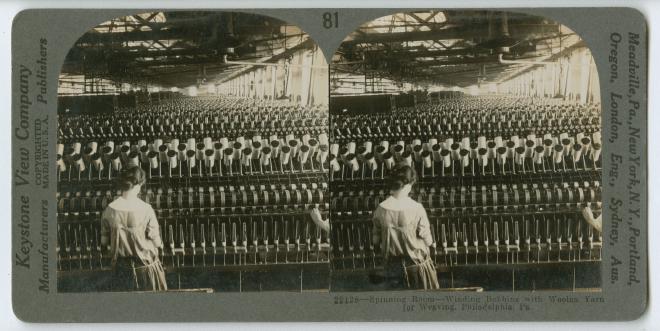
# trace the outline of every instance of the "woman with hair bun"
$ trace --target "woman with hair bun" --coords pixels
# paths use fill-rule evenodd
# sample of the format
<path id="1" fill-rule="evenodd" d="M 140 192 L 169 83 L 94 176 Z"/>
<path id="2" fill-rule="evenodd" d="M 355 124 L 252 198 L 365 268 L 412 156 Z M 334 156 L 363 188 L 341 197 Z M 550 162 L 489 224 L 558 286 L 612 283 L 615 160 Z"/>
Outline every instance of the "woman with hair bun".
<path id="1" fill-rule="evenodd" d="M 439 285 L 435 266 L 430 256 L 429 248 L 433 242 L 428 218 L 424 206 L 409 197 L 410 192 L 417 179 L 415 170 L 406 164 L 400 164 L 393 168 L 388 179 L 388 184 L 390 191 L 390 196 L 379 204 L 373 215 L 373 243 L 380 247 L 385 263 L 385 278 L 390 289 L 438 289 Z"/>
<path id="2" fill-rule="evenodd" d="M 102 245 L 110 245 L 110 250 L 114 272 L 113 283 L 113 289 L 119 291 L 129 291 L 133 290 L 146 291 L 156 291 L 167 290 L 164 270 L 159 259 L 159 251 L 163 246 L 159 227 L 154 210 L 149 204 L 137 197 L 145 180 L 145 173 L 139 166 L 132 166 L 121 171 L 117 184 L 122 194 L 107 206 L 102 215 L 101 238 Z"/>

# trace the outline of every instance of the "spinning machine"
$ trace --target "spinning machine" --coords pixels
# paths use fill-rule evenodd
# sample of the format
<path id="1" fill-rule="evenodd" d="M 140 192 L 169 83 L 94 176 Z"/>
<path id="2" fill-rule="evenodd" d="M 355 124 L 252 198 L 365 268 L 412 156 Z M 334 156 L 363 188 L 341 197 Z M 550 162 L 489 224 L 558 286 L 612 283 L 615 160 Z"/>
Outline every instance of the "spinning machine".
<path id="1" fill-rule="evenodd" d="M 72 285 L 77 278 L 111 274 L 109 247 L 100 244 L 101 213 L 120 193 L 113 183 L 123 168 L 133 165 L 141 167 L 147 173 L 147 183 L 143 186 L 141 198 L 152 206 L 156 212 L 164 245 L 161 257 L 171 289 L 202 287 L 220 290 L 328 290 L 330 237 L 314 224 L 308 214 L 309 208 L 316 207 L 326 214 L 329 207 L 327 175 L 329 151 L 327 109 L 297 106 L 281 101 L 258 101 L 233 97 L 184 97 L 157 104 L 117 110 L 110 115 L 98 114 L 60 115 L 57 154 L 58 192 L 58 243 L 57 248 L 60 283 Z"/>
<path id="2" fill-rule="evenodd" d="M 379 249 L 372 241 L 372 212 L 389 194 L 384 184 L 390 170 L 396 163 L 405 162 L 416 170 L 419 179 L 410 196 L 425 207 L 430 220 L 433 239 L 431 255 L 439 271 L 442 287 L 479 286 L 487 290 L 591 289 L 599 287 L 602 235 L 586 222 L 581 213 L 583 207 L 590 206 L 598 215 L 601 207 L 601 161 L 600 106 L 591 104 L 583 105 L 543 99 L 500 97 L 467 97 L 397 109 L 387 114 L 331 115 L 331 139 L 329 160 L 332 253 L 331 263 L 338 280 L 334 288 L 350 289 L 361 275 L 377 273 L 383 263 Z"/>

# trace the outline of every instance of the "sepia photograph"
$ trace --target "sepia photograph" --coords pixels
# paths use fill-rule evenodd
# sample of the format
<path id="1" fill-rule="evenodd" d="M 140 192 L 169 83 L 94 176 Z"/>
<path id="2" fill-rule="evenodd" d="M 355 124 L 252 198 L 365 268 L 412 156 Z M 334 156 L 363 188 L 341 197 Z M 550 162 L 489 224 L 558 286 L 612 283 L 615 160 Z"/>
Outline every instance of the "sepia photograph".
<path id="1" fill-rule="evenodd" d="M 376 2 L 303 8 L 245 2 L 232 9 L 221 3 L 197 8 L 172 8 L 166 2 L 138 9 L 128 3 L 61 7 L 20 6 L 7 13 L 10 86 L 10 170 L 11 255 L 9 314 L 19 323 L 278 323 L 315 323 L 414 322 L 596 322 L 645 320 L 649 310 L 650 225 L 649 144 L 654 142 L 648 96 L 651 20 L 640 6 L 576 5 L 471 8 L 411 3 L 398 8 L 384 8 Z"/>
<path id="2" fill-rule="evenodd" d="M 332 291 L 438 290 L 443 291 L 541 291 L 600 292 L 602 285 L 601 266 L 602 236 L 602 156 L 600 88 L 597 68 L 588 45 L 570 28 L 547 18 L 505 11 L 469 10 L 435 10 L 396 13 L 364 23 L 344 40 L 330 62 L 330 151 L 329 160 Z"/>
<path id="3" fill-rule="evenodd" d="M 228 11 L 170 11 L 144 13 L 111 19 L 90 29 L 71 46 L 62 67 L 58 83 L 57 184 L 57 288 L 59 292 L 191 291 L 196 292 L 329 291 L 329 281 L 328 166 L 329 151 L 328 122 L 328 66 L 322 52 L 311 37 L 296 26 L 268 16 Z"/>

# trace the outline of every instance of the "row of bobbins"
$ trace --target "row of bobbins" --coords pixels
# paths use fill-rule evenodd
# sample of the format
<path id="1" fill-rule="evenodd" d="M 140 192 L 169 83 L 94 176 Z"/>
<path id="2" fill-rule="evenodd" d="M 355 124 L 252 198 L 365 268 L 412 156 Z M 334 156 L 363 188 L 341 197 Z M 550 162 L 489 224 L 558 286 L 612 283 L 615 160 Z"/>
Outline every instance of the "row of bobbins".
<path id="1" fill-rule="evenodd" d="M 313 183 L 309 185 L 303 183 L 299 184 L 279 185 L 271 184 L 268 188 L 264 185 L 257 186 L 253 185 L 236 187 L 232 186 L 206 187 L 201 186 L 175 189 L 171 188 L 165 189 L 159 188 L 155 190 L 148 189 L 143 197 L 144 201 L 150 204 L 159 215 L 169 213 L 175 210 L 194 210 L 205 213 L 232 213 L 232 207 L 271 208 L 281 206 L 300 206 L 304 212 L 309 206 L 313 206 L 325 208 L 327 204 L 326 197 L 327 183 Z M 108 204 L 122 194 L 120 191 L 113 192 L 109 190 L 104 193 L 98 190 L 94 191 L 57 193 L 57 211 L 61 221 L 66 221 L 72 219 L 86 218 L 91 221 L 96 221 Z"/>
<path id="2" fill-rule="evenodd" d="M 266 170 L 273 171 L 273 164 L 281 171 L 303 171 L 306 164 L 311 170 L 321 170 L 328 157 L 328 139 L 325 133 L 316 137 L 306 134 L 299 137 L 288 135 L 282 138 L 271 136 L 266 139 L 258 135 L 248 139 L 239 136 L 234 140 L 224 137 L 215 141 L 209 136 L 198 143 L 195 138 L 189 138 L 185 143 L 176 139 L 166 142 L 162 139 L 156 139 L 151 143 L 141 139 L 134 144 L 127 140 L 116 146 L 114 141 L 106 141 L 102 147 L 96 142 L 90 142 L 83 148 L 81 143 L 75 142 L 65 149 L 65 144 L 57 144 L 57 165 L 59 174 L 75 169 L 73 178 L 86 179 L 80 174 L 87 170 L 87 180 L 92 178 L 92 167 L 98 179 L 106 176 L 111 177 L 123 168 L 133 165 L 139 166 L 148 165 L 150 175 L 155 175 L 154 170 L 158 170 L 158 175 L 164 175 L 162 168 L 167 169 L 167 174 L 181 176 L 187 173 L 181 169 L 186 168 L 188 177 L 196 173 L 192 171 L 197 167 L 197 175 L 226 175 L 243 174 L 244 167 L 248 167 L 251 173 L 257 171 L 262 173 Z M 293 159 L 299 168 L 295 170 Z M 315 169 L 315 165 L 320 169 Z"/>
<path id="3" fill-rule="evenodd" d="M 479 208 L 479 212 L 488 207 L 494 211 L 514 211 L 524 209 L 535 210 L 563 209 L 577 211 L 578 207 L 591 206 L 598 207 L 602 198 L 602 188 L 599 181 L 589 182 L 580 182 L 566 183 L 536 183 L 508 184 L 472 186 L 429 188 L 423 187 L 411 194 L 411 198 L 423 204 L 429 213 L 440 212 L 461 211 L 467 208 Z M 383 190 L 356 191 L 338 192 L 331 197 L 331 209 L 334 214 L 361 212 L 369 216 L 384 199 L 389 195 Z"/>
<path id="4" fill-rule="evenodd" d="M 571 137 L 566 133 L 556 136 L 547 134 L 543 136 L 529 135 L 525 137 L 512 136 L 506 140 L 500 136 L 488 141 L 485 136 L 480 136 L 474 141 L 467 137 L 455 142 L 453 138 L 448 138 L 441 142 L 436 138 L 432 138 L 425 142 L 420 139 L 413 139 L 410 143 L 400 140 L 392 144 L 387 140 L 380 141 L 375 147 L 371 140 L 359 145 L 353 141 L 341 146 L 335 143 L 330 145 L 330 165 L 332 172 L 341 172 L 341 179 L 345 178 L 344 169 L 348 169 L 351 177 L 362 169 L 363 177 L 365 169 L 370 171 L 372 178 L 380 168 L 380 177 L 384 175 L 383 168 L 390 170 L 396 163 L 403 162 L 424 171 L 423 175 L 436 175 L 436 164 L 441 164 L 440 174 L 456 174 L 456 169 L 460 169 L 461 174 L 465 176 L 466 170 L 473 175 L 479 173 L 502 174 L 506 173 L 548 171 L 566 170 L 567 162 L 576 170 L 580 167 L 584 170 L 597 169 L 602 151 L 602 140 L 599 131 L 590 135 L 580 134 Z"/>

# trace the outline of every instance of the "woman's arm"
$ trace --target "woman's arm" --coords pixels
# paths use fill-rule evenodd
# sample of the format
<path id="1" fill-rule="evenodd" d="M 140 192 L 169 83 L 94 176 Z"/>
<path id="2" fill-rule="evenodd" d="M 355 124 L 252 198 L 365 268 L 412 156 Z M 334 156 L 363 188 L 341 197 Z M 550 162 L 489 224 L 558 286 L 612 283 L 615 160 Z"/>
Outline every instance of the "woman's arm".
<path id="1" fill-rule="evenodd" d="M 160 235 L 160 228 L 154 211 L 152 207 L 149 207 L 149 214 L 147 222 L 146 233 L 146 237 L 153 242 L 154 246 L 158 248 L 162 248 L 163 244 L 162 239 Z"/>
<path id="2" fill-rule="evenodd" d="M 431 246 L 433 243 L 433 239 L 431 231 L 430 224 L 427 214 L 423 206 L 420 203 L 419 207 L 420 211 L 420 220 L 417 227 L 417 234 L 420 238 L 424 240 L 424 241 L 427 246 Z"/>
<path id="3" fill-rule="evenodd" d="M 100 236 L 101 234 L 100 243 L 102 247 L 104 247 L 108 245 L 110 241 L 110 230 L 109 225 L 107 219 L 109 216 L 109 210 L 107 207 L 102 214 L 101 219 L 101 231 Z"/>
<path id="4" fill-rule="evenodd" d="M 372 238 L 371 238 L 374 246 L 377 250 L 380 249 L 381 235 L 381 226 L 382 228 L 381 222 L 379 218 L 380 214 L 380 208 L 377 208 L 375 212 L 374 210 L 372 221 L 373 226 L 372 229 Z"/>

